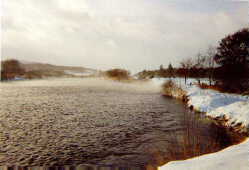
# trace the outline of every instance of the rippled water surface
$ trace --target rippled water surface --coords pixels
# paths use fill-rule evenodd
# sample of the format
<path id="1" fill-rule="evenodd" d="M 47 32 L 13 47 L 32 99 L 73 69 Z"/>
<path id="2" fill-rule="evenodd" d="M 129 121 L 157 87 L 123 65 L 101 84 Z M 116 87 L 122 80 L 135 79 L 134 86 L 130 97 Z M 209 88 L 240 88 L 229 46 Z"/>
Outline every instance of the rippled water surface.
<path id="1" fill-rule="evenodd" d="M 149 82 L 128 84 L 116 83 L 110 81 L 93 79 L 53 79 L 49 80 L 38 80 L 1 83 L 0 106 L 0 165 L 39 166 L 52 166 L 57 167 L 69 165 L 91 164 L 80 169 L 94 169 L 93 165 L 105 166 L 130 167 L 145 167 L 149 164 L 155 166 L 165 163 L 171 160 L 187 158 L 188 157 L 219 150 L 233 143 L 233 142 L 226 130 L 218 127 L 211 122 L 200 116 L 192 113 L 187 109 L 178 101 L 161 96 L 159 92 L 159 88 Z"/>

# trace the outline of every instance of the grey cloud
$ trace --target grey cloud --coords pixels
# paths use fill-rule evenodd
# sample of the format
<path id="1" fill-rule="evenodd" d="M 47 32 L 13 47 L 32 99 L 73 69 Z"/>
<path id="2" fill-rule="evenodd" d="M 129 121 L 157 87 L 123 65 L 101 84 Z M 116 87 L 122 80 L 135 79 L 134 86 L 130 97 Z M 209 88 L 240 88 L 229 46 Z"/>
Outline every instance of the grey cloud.
<path id="1" fill-rule="evenodd" d="M 167 65 L 169 62 L 178 63 L 182 58 L 194 55 L 200 50 L 204 50 L 210 44 L 216 44 L 224 36 L 248 25 L 248 11 L 243 4 L 238 3 L 233 9 L 230 1 L 224 1 L 224 8 L 220 6 L 213 9 L 207 2 L 202 4 L 194 0 L 188 0 L 193 4 L 199 3 L 192 7 L 178 1 L 164 1 L 160 0 L 150 1 L 143 0 L 133 1 L 109 0 L 105 1 L 97 0 L 70 0 L 52 0 L 48 1 L 40 0 L 25 0 L 21 1 L 15 0 L 5 0 L 3 5 L 2 42 L 2 50 L 3 58 L 12 57 L 24 60 L 49 62 L 54 64 L 73 65 L 79 65 L 96 68 L 105 69 L 116 67 L 122 67 L 136 71 L 146 68 L 154 69 L 161 64 Z M 217 0 L 217 6 L 222 4 Z"/>

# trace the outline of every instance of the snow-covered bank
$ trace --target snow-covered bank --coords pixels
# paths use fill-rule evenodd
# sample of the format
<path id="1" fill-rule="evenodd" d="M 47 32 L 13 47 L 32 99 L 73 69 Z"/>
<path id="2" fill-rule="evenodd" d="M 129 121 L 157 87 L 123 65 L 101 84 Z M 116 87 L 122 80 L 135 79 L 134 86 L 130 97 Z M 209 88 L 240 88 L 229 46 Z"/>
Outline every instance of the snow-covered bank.
<path id="1" fill-rule="evenodd" d="M 221 93 L 217 91 L 206 89 L 201 89 L 195 85 L 192 85 L 197 81 L 193 79 L 189 79 L 186 86 L 183 79 L 172 79 L 178 86 L 185 90 L 188 98 L 188 106 L 193 106 L 194 109 L 201 112 L 205 112 L 207 116 L 217 119 L 221 120 L 225 126 L 231 127 L 241 132 L 245 132 L 249 133 L 249 96 L 244 96 L 240 95 L 232 94 Z M 206 155 L 186 160 L 180 161 L 174 161 L 167 164 L 159 168 L 161 170 L 179 170 L 183 169 L 196 170 L 208 170 L 212 169 L 227 170 L 248 170 L 249 164 L 249 140 L 247 137 L 247 140 L 237 145 L 232 146 L 219 152 Z M 158 85 L 162 85 L 163 82 L 169 79 L 152 79 L 153 82 Z"/>
<path id="2" fill-rule="evenodd" d="M 216 153 L 209 154 L 194 158 L 186 160 L 180 161 L 173 161 L 159 168 L 159 170 L 216 170 L 214 169 L 221 170 L 248 170 L 249 168 L 249 139 L 248 139 L 240 144 L 232 146 L 221 151 Z"/>
<path id="3" fill-rule="evenodd" d="M 199 111 L 204 112 L 209 116 L 213 118 L 218 119 L 225 121 L 225 126 L 233 127 L 234 128 L 236 127 L 239 131 L 248 132 L 249 118 L 249 101 L 248 96 L 244 96 L 232 94 L 228 94 L 222 93 L 212 90 L 204 90 L 194 86 L 186 88 L 187 92 L 188 100 L 189 98 L 188 105 L 190 106 L 192 105 L 194 109 Z"/>
<path id="4" fill-rule="evenodd" d="M 220 92 L 208 89 L 201 89 L 195 85 L 194 85 L 197 81 L 194 79 L 188 79 L 186 86 L 183 79 L 179 78 L 177 79 L 170 79 L 173 81 L 181 88 L 185 91 L 188 98 L 188 106 L 193 106 L 194 109 L 201 112 L 205 112 L 209 116 L 216 119 L 218 118 L 226 121 L 226 126 L 232 127 L 236 127 L 240 126 L 241 127 L 240 131 L 244 131 L 248 132 L 249 120 L 249 96 L 242 96 L 242 95 L 222 93 Z M 161 86 L 167 79 L 151 79 L 155 84 Z M 172 96 L 178 96 L 176 94 Z"/>

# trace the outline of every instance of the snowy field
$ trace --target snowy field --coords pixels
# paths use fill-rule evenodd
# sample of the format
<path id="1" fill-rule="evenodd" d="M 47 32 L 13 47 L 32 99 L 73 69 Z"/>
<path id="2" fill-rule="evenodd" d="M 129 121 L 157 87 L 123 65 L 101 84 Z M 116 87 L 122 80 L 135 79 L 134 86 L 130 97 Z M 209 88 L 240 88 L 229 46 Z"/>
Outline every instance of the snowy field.
<path id="1" fill-rule="evenodd" d="M 94 74 L 95 73 L 91 71 L 79 72 L 78 72 L 67 70 L 63 72 L 66 74 L 67 74 L 75 76 L 93 76 Z"/>
<path id="2" fill-rule="evenodd" d="M 244 96 L 232 94 L 221 93 L 213 90 L 205 89 L 201 89 L 194 85 L 193 84 L 198 81 L 194 79 L 188 79 L 186 86 L 183 79 L 172 79 L 179 86 L 186 91 L 189 99 L 188 104 L 190 106 L 192 105 L 194 109 L 199 111 L 204 112 L 209 116 L 215 118 L 221 118 L 227 120 L 226 125 L 230 127 L 236 127 L 236 125 L 240 125 L 240 131 L 245 131 L 249 132 L 249 96 Z M 174 161 L 167 164 L 159 168 L 161 170 L 179 170 L 183 169 L 200 170 L 198 169 L 205 170 L 215 169 L 224 170 L 249 170 L 249 138 L 247 140 L 238 145 L 232 146 L 219 152 L 198 157 L 182 161 Z M 151 80 L 156 84 L 160 86 L 164 81 L 169 79 L 161 79 L 155 78 Z M 208 80 L 203 80 L 200 82 L 207 81 Z"/>

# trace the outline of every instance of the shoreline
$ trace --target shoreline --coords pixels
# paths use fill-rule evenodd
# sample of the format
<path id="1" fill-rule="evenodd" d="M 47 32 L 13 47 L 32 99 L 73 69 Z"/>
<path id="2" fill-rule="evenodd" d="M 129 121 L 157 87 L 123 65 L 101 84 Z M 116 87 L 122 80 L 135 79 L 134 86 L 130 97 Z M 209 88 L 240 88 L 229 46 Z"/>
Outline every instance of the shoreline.
<path id="1" fill-rule="evenodd" d="M 166 96 L 177 99 L 178 100 L 182 100 L 185 105 L 190 109 L 198 113 L 203 114 L 208 118 L 212 120 L 217 124 L 230 130 L 237 133 L 245 135 L 245 138 L 237 143 L 221 150 L 217 152 L 202 155 L 184 160 L 171 161 L 162 166 L 159 167 L 159 170 L 172 170 L 187 169 L 196 170 L 201 168 L 203 170 L 209 170 L 213 168 L 217 168 L 220 170 L 233 170 L 235 166 L 237 170 L 238 169 L 244 170 L 248 169 L 249 159 L 249 150 L 248 152 L 249 144 L 249 128 L 246 119 L 243 123 L 234 118 L 223 113 L 221 114 L 213 113 L 216 109 L 210 113 L 201 107 L 203 105 L 195 105 L 195 102 L 192 100 L 195 100 L 193 93 L 201 93 L 196 91 L 192 92 L 189 87 L 184 87 L 174 84 L 177 86 L 167 90 L 163 89 L 162 93 Z M 157 84 L 162 86 L 162 81 L 160 80 Z M 225 93 L 216 92 L 222 95 Z M 226 108 L 229 104 L 223 106 Z M 221 108 L 217 108 L 217 110 L 221 110 Z M 195 84 L 190 86 L 196 86 Z M 172 91 L 169 94 L 168 91 Z"/>
<path id="2" fill-rule="evenodd" d="M 214 169 L 225 170 L 236 170 L 234 169 L 243 170 L 248 170 L 249 158 L 248 147 L 249 149 L 249 138 L 247 138 L 238 144 L 232 145 L 228 147 L 217 152 L 211 153 L 188 159 L 184 160 L 174 161 L 169 162 L 166 164 L 158 168 L 158 170 L 182 170 L 180 169 L 189 170 L 201 170 L 199 169 L 206 170 Z M 240 151 L 244 150 L 244 152 Z"/>

